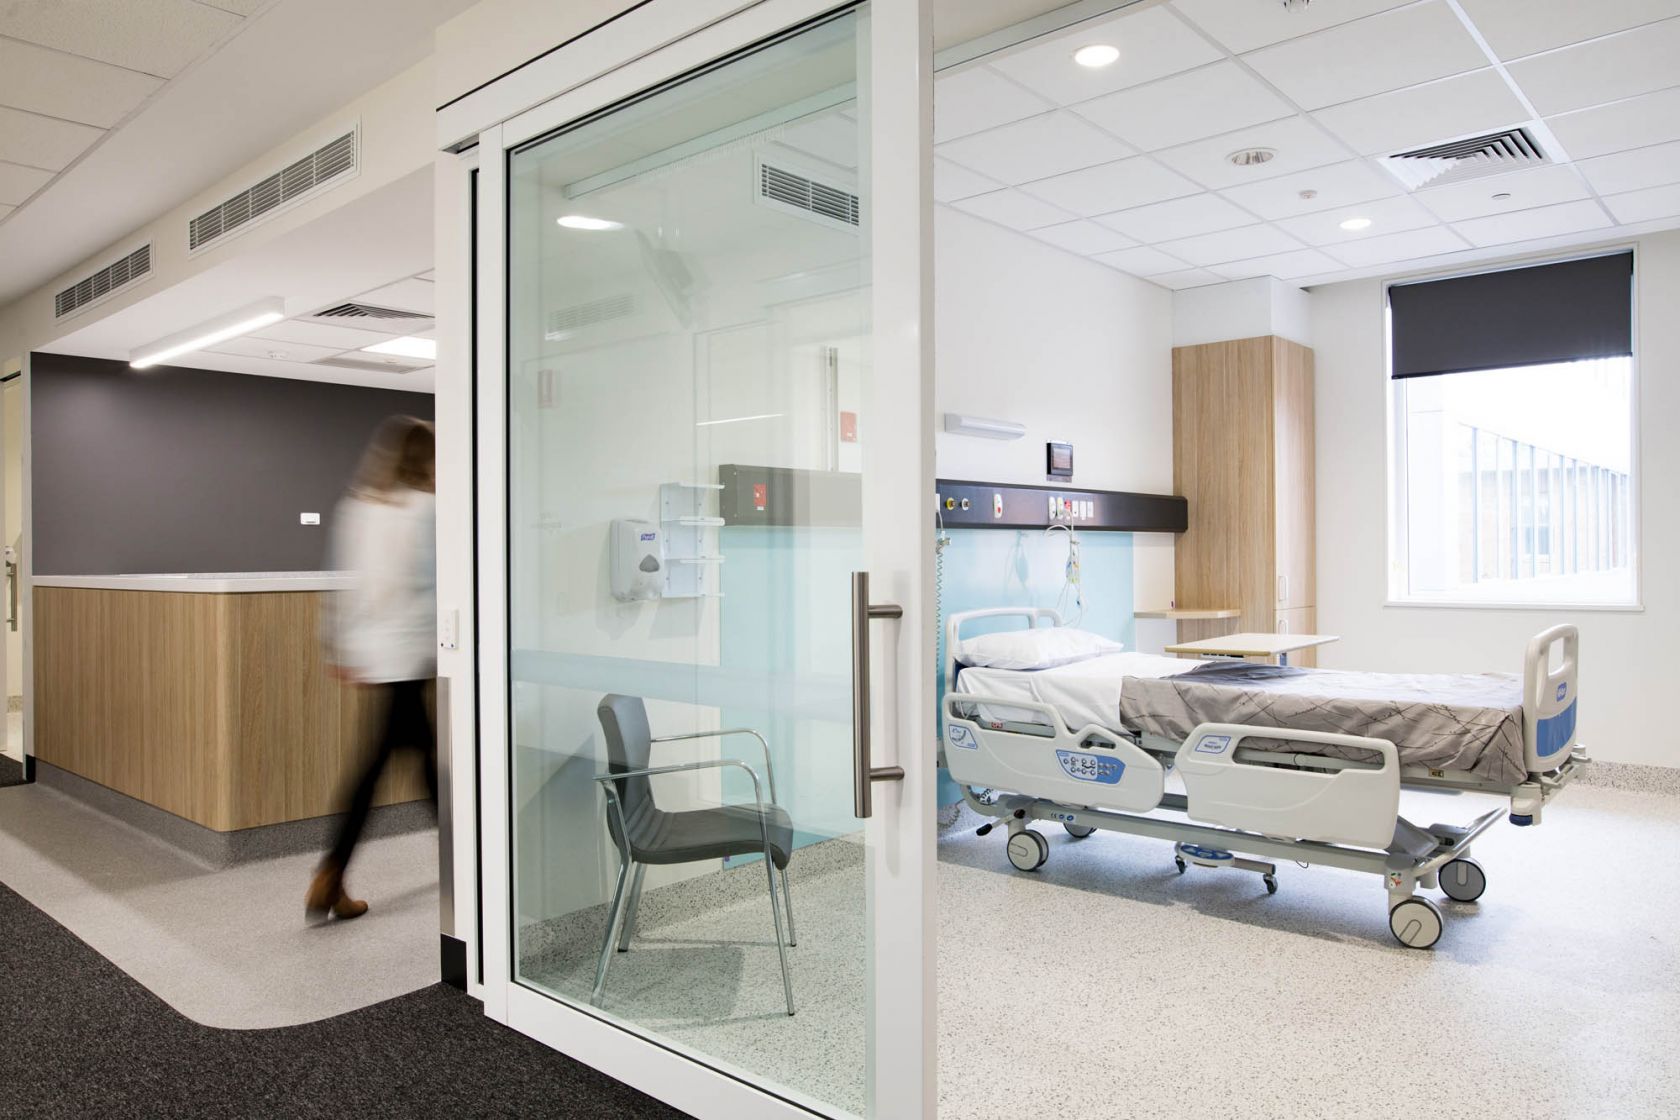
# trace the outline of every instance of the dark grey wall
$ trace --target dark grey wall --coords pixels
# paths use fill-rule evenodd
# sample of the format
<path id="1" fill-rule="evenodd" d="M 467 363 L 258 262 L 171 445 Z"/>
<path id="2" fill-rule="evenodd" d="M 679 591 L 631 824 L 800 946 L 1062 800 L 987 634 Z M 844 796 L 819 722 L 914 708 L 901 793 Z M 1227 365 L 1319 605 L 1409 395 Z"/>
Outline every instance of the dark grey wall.
<path id="1" fill-rule="evenodd" d="M 328 520 L 378 422 L 397 412 L 432 418 L 432 395 L 172 367 L 134 371 L 124 362 L 39 353 L 31 356 L 33 571 L 39 575 L 317 570 L 323 567 Z M 321 526 L 300 526 L 300 512 L 320 512 Z"/>

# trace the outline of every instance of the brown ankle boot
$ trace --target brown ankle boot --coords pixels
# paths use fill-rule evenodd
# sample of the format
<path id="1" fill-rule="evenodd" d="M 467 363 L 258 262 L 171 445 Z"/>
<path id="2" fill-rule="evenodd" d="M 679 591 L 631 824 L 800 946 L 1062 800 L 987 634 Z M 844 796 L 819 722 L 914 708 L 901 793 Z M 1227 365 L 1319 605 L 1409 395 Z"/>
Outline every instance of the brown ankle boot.
<path id="1" fill-rule="evenodd" d="M 342 869 L 329 862 L 322 865 L 313 879 L 306 895 L 306 916 L 316 920 L 325 920 L 329 915 L 342 920 L 353 919 L 366 913 L 368 906 L 365 901 L 350 899 L 344 891 Z"/>

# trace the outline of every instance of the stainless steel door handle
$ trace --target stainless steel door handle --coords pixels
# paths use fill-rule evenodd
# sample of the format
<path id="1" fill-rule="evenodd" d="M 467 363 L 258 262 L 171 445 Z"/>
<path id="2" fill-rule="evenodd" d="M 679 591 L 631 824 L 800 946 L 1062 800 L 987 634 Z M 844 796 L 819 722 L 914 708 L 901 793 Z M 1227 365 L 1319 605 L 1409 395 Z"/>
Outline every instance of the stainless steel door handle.
<path id="1" fill-rule="evenodd" d="M 854 748 L 854 815 L 861 819 L 872 817 L 872 785 L 878 781 L 901 781 L 905 772 L 901 766 L 873 767 L 871 754 L 870 621 L 877 619 L 900 619 L 903 614 L 902 608 L 894 604 L 871 604 L 869 598 L 869 572 L 855 570 L 852 574 L 852 681 Z"/>

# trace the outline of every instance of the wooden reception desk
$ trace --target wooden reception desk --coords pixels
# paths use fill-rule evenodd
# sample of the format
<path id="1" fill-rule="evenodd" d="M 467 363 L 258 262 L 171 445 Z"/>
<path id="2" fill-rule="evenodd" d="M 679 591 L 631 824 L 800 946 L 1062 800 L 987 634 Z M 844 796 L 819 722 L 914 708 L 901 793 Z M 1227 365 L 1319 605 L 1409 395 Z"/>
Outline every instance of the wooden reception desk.
<path id="1" fill-rule="evenodd" d="M 32 594 L 34 647 L 34 743 L 37 759 L 208 828 L 225 832 L 340 813 L 345 782 L 367 750 L 365 728 L 371 714 L 360 689 L 331 681 L 325 672 L 317 634 L 321 594 L 343 584 L 331 572 L 34 578 Z M 427 794 L 418 759 L 405 753 L 385 774 L 377 804 L 414 800 Z"/>

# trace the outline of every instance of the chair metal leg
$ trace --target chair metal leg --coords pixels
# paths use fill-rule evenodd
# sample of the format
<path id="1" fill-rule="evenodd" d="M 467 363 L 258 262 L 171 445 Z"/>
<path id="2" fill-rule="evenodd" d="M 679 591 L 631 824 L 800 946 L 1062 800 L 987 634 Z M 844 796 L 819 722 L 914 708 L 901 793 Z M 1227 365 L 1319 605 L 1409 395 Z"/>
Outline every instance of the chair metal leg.
<path id="1" fill-rule="evenodd" d="M 608 966 L 614 947 L 615 931 L 625 897 L 625 888 L 631 861 L 626 859 L 621 862 L 614 893 L 607 920 L 606 929 L 591 997 L 591 1003 L 599 1008 L 602 999 Z"/>
<path id="2" fill-rule="evenodd" d="M 647 864 L 637 864 L 631 886 L 625 913 L 619 934 L 617 948 L 619 952 L 627 952 L 639 912 L 639 906 Z"/>
<path id="3" fill-rule="evenodd" d="M 776 869 L 768 847 L 765 854 L 769 895 L 775 927 L 776 940 L 784 984 L 784 993 L 788 1016 L 794 1015 L 795 1011 L 783 929 L 781 907 L 778 902 L 776 883 Z"/>
<path id="4" fill-rule="evenodd" d="M 788 938 L 787 944 L 791 947 L 798 945 L 787 869 L 784 867 L 781 871 L 782 893 L 783 901 L 786 912 L 788 928 L 787 930 Z"/>

